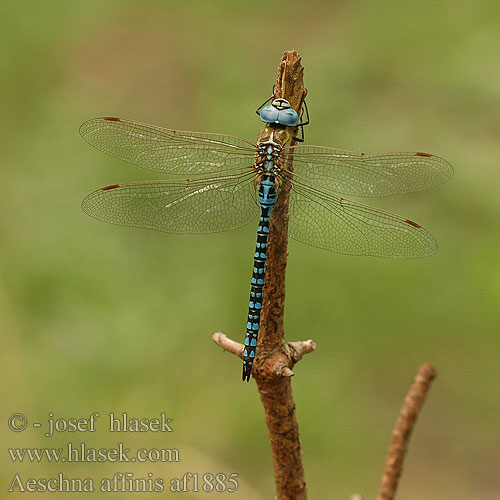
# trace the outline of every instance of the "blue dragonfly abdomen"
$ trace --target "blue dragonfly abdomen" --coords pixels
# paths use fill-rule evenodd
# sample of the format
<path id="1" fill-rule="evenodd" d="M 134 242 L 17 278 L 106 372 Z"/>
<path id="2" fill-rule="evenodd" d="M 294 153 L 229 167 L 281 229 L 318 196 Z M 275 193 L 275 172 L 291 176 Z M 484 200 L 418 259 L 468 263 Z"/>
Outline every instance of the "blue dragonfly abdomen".
<path id="1" fill-rule="evenodd" d="M 257 187 L 261 211 L 257 233 L 257 241 L 254 256 L 254 262 L 251 286 L 248 316 L 246 334 L 244 343 L 243 364 L 243 369 L 242 380 L 249 380 L 257 346 L 257 342 L 260 326 L 260 318 L 263 301 L 263 293 L 265 281 L 267 255 L 270 227 L 270 216 L 278 195 L 279 186 L 276 182 L 275 177 L 269 174 L 264 174 L 261 179 Z"/>

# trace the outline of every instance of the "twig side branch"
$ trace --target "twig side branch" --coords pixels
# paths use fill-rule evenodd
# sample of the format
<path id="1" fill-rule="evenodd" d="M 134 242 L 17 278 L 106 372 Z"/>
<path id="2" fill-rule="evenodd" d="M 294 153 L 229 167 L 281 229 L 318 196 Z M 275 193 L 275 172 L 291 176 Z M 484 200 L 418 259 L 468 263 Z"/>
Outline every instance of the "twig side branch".
<path id="1" fill-rule="evenodd" d="M 420 366 L 412 386 L 409 391 L 404 401 L 394 428 L 392 434 L 391 440 L 383 474 L 380 485 L 377 500 L 393 500 L 398 485 L 398 481 L 402 471 L 404 458 L 408 445 L 409 440 L 419 412 L 425 399 L 431 383 L 436 375 L 435 369 L 429 364 L 426 363 Z"/>
<path id="2" fill-rule="evenodd" d="M 237 356 L 243 360 L 244 345 L 231 339 L 221 332 L 217 332 L 213 334 L 212 339 L 214 342 L 225 350 Z"/>

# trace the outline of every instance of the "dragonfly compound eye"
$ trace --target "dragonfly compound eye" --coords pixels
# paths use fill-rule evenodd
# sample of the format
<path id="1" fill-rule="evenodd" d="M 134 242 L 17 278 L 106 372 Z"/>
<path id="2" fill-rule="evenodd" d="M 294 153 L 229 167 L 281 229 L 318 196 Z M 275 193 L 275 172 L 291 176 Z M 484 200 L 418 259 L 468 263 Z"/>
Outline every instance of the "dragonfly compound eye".
<path id="1" fill-rule="evenodd" d="M 280 124 L 287 126 L 294 126 L 298 124 L 299 120 L 298 114 L 297 113 L 294 109 L 290 108 L 283 110 L 279 112 L 278 120 Z"/>
<path id="2" fill-rule="evenodd" d="M 260 117 L 263 122 L 268 123 L 277 123 L 279 112 L 279 110 L 272 105 L 268 105 L 263 108 L 260 113 Z"/>

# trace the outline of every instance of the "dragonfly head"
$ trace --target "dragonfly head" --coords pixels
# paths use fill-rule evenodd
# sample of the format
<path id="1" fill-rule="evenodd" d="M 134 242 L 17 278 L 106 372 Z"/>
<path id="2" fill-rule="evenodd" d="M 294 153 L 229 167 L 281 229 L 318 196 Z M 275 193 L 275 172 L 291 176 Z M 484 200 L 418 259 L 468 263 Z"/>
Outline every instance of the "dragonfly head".
<path id="1" fill-rule="evenodd" d="M 265 123 L 273 123 L 292 127 L 297 125 L 299 121 L 299 117 L 296 111 L 291 107 L 289 102 L 286 99 L 278 98 L 273 100 L 271 104 L 262 108 L 260 115 L 261 120 Z"/>

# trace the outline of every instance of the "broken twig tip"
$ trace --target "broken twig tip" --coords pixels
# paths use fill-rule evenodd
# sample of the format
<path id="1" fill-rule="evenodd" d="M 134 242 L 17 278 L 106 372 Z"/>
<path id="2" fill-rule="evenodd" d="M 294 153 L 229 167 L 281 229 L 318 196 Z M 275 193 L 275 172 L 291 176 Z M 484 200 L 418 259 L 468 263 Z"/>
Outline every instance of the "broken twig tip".
<path id="1" fill-rule="evenodd" d="M 229 352 L 241 358 L 243 358 L 244 345 L 240 343 L 234 341 L 221 332 L 217 332 L 212 335 L 213 342 L 220 346 L 224 350 Z"/>
<path id="2" fill-rule="evenodd" d="M 432 365 L 428 363 L 425 363 L 420 366 L 418 371 L 418 375 L 429 381 L 433 380 L 437 375 L 437 371 L 436 370 Z"/>
<path id="3" fill-rule="evenodd" d="M 294 363 L 298 362 L 306 354 L 312 352 L 316 349 L 316 344 L 310 338 L 309 340 L 292 342 L 287 343 L 289 350 L 290 355 Z"/>

